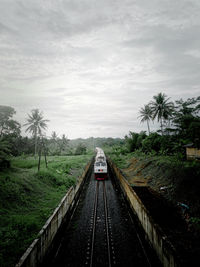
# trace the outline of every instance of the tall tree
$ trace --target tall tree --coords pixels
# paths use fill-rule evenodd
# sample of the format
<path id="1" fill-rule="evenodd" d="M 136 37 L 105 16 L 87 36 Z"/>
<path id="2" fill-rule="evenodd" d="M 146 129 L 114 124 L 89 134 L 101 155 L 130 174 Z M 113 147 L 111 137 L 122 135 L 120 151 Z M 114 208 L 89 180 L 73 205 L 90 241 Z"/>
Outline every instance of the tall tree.
<path id="1" fill-rule="evenodd" d="M 38 136 L 41 136 L 42 134 L 42 130 L 46 130 L 47 126 L 47 122 L 50 120 L 44 120 L 43 113 L 38 110 L 40 109 L 33 109 L 31 112 L 31 114 L 28 114 L 27 123 L 23 125 L 29 127 L 26 130 L 26 132 L 30 132 L 33 135 L 35 143 L 35 155 L 36 157 L 37 149 L 37 142 Z"/>
<path id="2" fill-rule="evenodd" d="M 138 116 L 142 118 L 141 121 L 141 122 L 145 122 L 145 121 L 147 122 L 148 132 L 150 135 L 150 131 L 149 122 L 152 118 L 152 110 L 150 106 L 151 105 L 144 105 L 144 107 L 140 109 L 140 116 Z"/>
<path id="3" fill-rule="evenodd" d="M 20 134 L 20 129 L 21 125 L 16 121 L 12 119 L 13 115 L 17 112 L 12 107 L 8 106 L 0 106 L 0 137 L 6 136 L 12 134 L 13 136 L 13 134 L 17 136 Z"/>
<path id="4" fill-rule="evenodd" d="M 168 119 L 171 118 L 174 108 L 174 106 L 173 102 L 169 102 L 169 99 L 171 98 L 167 98 L 167 97 L 164 93 L 160 93 L 152 98 L 155 100 L 150 102 L 150 106 L 152 111 L 152 117 L 153 121 L 157 116 L 158 123 L 159 121 L 161 126 L 161 132 L 163 136 L 163 122 Z"/>
<path id="5" fill-rule="evenodd" d="M 53 140 L 55 143 L 58 137 L 57 133 L 54 131 L 53 131 L 51 135 L 52 142 Z"/>
<path id="6" fill-rule="evenodd" d="M 65 135 L 66 134 L 63 134 L 61 139 L 59 138 L 57 142 L 59 149 L 59 153 L 61 156 L 62 151 L 65 151 L 68 145 L 69 141 Z"/>
<path id="7" fill-rule="evenodd" d="M 173 119 L 173 125 L 174 125 L 179 138 L 183 139 L 187 142 L 191 142 L 195 145 L 199 147 L 200 147 L 200 97 L 196 97 L 198 98 L 189 98 L 185 101 L 181 99 L 177 101 L 176 100 L 176 105 L 174 114 Z"/>

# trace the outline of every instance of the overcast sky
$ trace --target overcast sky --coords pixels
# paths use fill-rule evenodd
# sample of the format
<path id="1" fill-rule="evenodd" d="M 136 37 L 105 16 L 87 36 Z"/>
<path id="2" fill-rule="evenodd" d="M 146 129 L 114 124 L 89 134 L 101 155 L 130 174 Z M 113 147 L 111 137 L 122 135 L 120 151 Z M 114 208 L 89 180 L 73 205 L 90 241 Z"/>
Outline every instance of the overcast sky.
<path id="1" fill-rule="evenodd" d="M 27 115 L 33 108 L 39 108 L 44 113 L 44 118 L 49 119 L 47 135 L 51 135 L 52 131 L 56 131 L 59 135 L 65 134 L 71 139 L 79 137 L 124 137 L 130 130 L 138 132 L 146 129 L 146 124 L 141 124 L 139 118 L 139 109 L 149 102 L 153 96 L 160 92 L 164 93 L 173 100 L 184 98 L 200 96 L 200 0 L 70 0 L 0 0 L 0 104 L 14 107 L 17 113 L 15 118 L 24 125 Z"/>

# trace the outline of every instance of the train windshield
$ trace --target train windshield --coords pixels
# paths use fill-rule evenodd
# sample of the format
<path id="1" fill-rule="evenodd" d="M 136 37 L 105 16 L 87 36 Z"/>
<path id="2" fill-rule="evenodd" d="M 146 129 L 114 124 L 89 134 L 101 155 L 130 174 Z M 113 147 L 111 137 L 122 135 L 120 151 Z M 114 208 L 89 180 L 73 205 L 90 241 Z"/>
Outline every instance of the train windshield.
<path id="1" fill-rule="evenodd" d="M 99 155 L 98 160 L 104 160 L 106 159 L 102 156 L 100 156 Z"/>
<path id="2" fill-rule="evenodd" d="M 95 166 L 106 166 L 106 163 L 104 162 L 97 162 L 96 161 Z"/>

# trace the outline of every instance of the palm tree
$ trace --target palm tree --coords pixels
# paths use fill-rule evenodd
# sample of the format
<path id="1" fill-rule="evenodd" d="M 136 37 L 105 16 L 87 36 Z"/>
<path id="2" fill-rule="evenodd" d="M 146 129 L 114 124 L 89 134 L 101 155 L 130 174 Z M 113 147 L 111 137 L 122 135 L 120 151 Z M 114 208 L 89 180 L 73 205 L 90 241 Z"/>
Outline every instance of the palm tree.
<path id="1" fill-rule="evenodd" d="M 155 98 L 153 99 L 155 100 L 150 102 L 150 106 L 152 111 L 152 117 L 153 121 L 157 116 L 158 123 L 160 120 L 161 130 L 162 136 L 163 134 L 163 123 L 164 121 L 169 119 L 171 116 L 174 109 L 174 105 L 173 102 L 169 102 L 169 99 L 171 98 L 167 98 L 167 96 L 163 93 L 164 94 L 160 93 L 157 95 L 152 97 Z"/>
<path id="2" fill-rule="evenodd" d="M 31 112 L 31 114 L 28 114 L 27 123 L 23 125 L 29 127 L 26 129 L 26 133 L 27 131 L 31 133 L 32 133 L 33 136 L 35 141 L 35 155 L 36 157 L 37 147 L 37 143 L 38 135 L 42 136 L 42 130 L 46 130 L 47 126 L 47 124 L 46 123 L 50 120 L 45 120 L 44 121 L 42 112 L 39 111 L 39 109 L 33 109 Z"/>
<path id="3" fill-rule="evenodd" d="M 142 118 L 141 121 L 141 122 L 145 122 L 146 120 L 147 124 L 149 135 L 150 133 L 149 121 L 152 119 L 152 110 L 150 106 L 151 105 L 144 105 L 144 107 L 140 109 L 140 116 L 138 116 Z"/>
<path id="4" fill-rule="evenodd" d="M 55 141 L 57 140 L 58 136 L 56 132 L 54 131 L 53 130 L 51 137 L 52 140 Z"/>

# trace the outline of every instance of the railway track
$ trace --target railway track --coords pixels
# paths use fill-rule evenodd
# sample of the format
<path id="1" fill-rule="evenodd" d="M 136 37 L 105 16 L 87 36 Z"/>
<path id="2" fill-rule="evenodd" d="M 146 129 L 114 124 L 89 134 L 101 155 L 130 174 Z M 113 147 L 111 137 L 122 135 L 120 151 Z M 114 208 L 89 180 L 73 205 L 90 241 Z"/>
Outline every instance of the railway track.
<path id="1" fill-rule="evenodd" d="M 120 194 L 120 190 L 114 180 L 110 172 L 108 179 L 104 181 L 95 181 L 93 173 L 86 183 L 73 216 L 67 226 L 63 230 L 60 236 L 61 238 L 49 257 L 42 267 L 54 267 L 58 266 L 63 267 L 81 267 L 86 266 L 90 267 L 139 266 L 147 267 L 152 266 L 160 266 L 156 263 L 152 263 L 151 255 L 151 251 L 146 250 L 145 240 L 139 238 L 139 230 L 131 218 L 122 194 Z"/>
<path id="2" fill-rule="evenodd" d="M 95 196 L 93 213 L 91 219 L 91 233 L 92 231 L 91 241 L 90 245 L 91 244 L 91 249 L 90 246 L 88 248 L 90 251 L 90 255 L 87 256 L 86 266 L 87 265 L 91 266 L 96 265 L 96 261 L 97 257 L 94 255 L 98 252 L 95 250 L 98 246 L 98 242 L 99 242 L 97 238 L 98 234 L 98 227 L 100 228 L 101 226 L 101 232 L 105 234 L 104 241 L 105 239 L 105 247 L 108 249 L 105 251 L 101 251 L 101 256 L 106 258 L 104 258 L 104 259 L 107 264 L 107 266 L 111 267 L 111 256 L 112 249 L 111 245 L 112 239 L 110 235 L 110 231 L 111 227 L 109 223 L 110 219 L 108 215 L 108 210 L 107 201 L 106 190 L 105 181 L 102 182 L 96 181 L 96 185 Z M 98 208 L 98 204 L 100 203 L 102 207 L 102 203 L 101 202 L 103 198 L 103 206 L 104 208 L 103 213 L 99 214 Z M 100 195 L 101 193 L 103 196 L 102 198 Z M 102 210 L 101 208 L 100 206 L 100 210 Z"/>

